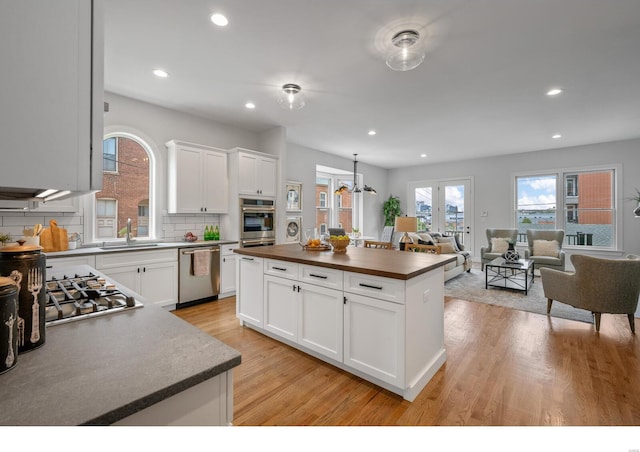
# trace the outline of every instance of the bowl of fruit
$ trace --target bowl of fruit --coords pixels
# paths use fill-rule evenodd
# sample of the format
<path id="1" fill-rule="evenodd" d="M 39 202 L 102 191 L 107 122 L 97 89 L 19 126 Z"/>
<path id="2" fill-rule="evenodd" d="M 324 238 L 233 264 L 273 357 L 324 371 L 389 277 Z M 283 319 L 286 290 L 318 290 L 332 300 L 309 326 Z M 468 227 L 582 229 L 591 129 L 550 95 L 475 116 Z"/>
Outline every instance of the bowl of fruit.
<path id="1" fill-rule="evenodd" d="M 332 235 L 329 240 L 332 246 L 334 253 L 346 253 L 348 246 L 350 242 L 350 237 L 346 235 L 340 236 Z"/>
<path id="2" fill-rule="evenodd" d="M 189 242 L 193 242 L 197 241 L 198 238 L 193 233 L 189 232 L 187 232 L 184 237 L 185 241 Z"/>

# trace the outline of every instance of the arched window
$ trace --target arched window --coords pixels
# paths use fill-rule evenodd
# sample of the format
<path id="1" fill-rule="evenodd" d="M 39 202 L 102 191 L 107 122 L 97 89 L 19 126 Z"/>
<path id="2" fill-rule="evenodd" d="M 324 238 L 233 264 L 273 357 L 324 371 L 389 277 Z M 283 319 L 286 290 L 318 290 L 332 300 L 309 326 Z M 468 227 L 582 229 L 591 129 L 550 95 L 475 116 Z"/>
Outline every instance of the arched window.
<path id="1" fill-rule="evenodd" d="M 152 156 L 148 146 L 144 141 L 132 135 L 116 133 L 106 137 L 103 142 L 103 189 L 95 194 L 95 216 L 93 220 L 93 236 L 98 241 L 121 239 L 126 236 L 127 220 L 131 219 L 132 229 L 132 237 L 148 238 L 152 235 L 151 224 L 152 196 L 150 183 L 152 171 Z"/>

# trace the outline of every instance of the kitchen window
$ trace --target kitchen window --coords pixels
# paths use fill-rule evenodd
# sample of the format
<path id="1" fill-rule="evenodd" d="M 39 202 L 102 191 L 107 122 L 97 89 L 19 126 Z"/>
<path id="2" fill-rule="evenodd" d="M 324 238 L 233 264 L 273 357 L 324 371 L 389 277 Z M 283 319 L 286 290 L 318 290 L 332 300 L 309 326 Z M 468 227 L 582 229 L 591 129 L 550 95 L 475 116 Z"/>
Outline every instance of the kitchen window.
<path id="1" fill-rule="evenodd" d="M 104 138 L 103 144 L 103 189 L 94 195 L 95 204 L 94 208 L 95 214 L 93 219 L 94 227 L 93 236 L 97 241 L 118 240 L 124 240 L 126 235 L 127 219 L 132 218 L 132 236 L 142 238 L 150 237 L 152 233 L 150 220 L 153 207 L 153 202 L 151 188 L 151 154 L 145 142 L 134 136 L 125 134 L 115 134 Z"/>
<path id="2" fill-rule="evenodd" d="M 319 230 L 323 227 L 327 228 L 343 228 L 346 232 L 350 232 L 355 226 L 362 224 L 362 208 L 360 200 L 363 194 L 357 195 L 350 191 L 353 187 L 353 173 L 317 165 L 316 170 L 316 226 Z M 350 189 L 339 194 L 334 194 L 335 190 L 342 185 L 346 186 Z M 357 178 L 362 178 L 359 174 Z"/>
<path id="3" fill-rule="evenodd" d="M 615 167 L 601 167 L 572 169 L 534 174 L 516 175 L 515 180 L 516 198 L 516 222 L 519 234 L 519 242 L 526 242 L 526 229 L 564 229 L 565 239 L 563 246 L 607 249 L 616 250 L 622 248 L 618 241 L 621 236 L 619 228 L 620 220 L 616 202 L 619 168 Z"/>

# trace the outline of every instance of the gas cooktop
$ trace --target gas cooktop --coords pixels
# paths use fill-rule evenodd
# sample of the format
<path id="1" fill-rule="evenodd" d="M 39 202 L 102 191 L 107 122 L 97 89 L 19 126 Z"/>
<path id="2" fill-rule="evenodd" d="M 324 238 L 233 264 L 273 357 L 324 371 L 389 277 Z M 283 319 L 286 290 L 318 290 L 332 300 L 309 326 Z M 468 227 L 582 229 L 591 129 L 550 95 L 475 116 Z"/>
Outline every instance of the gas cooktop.
<path id="1" fill-rule="evenodd" d="M 59 278 L 53 277 L 46 282 L 46 297 L 47 301 L 45 319 L 47 326 L 79 320 L 141 307 L 144 305 L 130 295 L 123 292 L 113 283 L 92 273 L 84 275 L 64 276 Z"/>

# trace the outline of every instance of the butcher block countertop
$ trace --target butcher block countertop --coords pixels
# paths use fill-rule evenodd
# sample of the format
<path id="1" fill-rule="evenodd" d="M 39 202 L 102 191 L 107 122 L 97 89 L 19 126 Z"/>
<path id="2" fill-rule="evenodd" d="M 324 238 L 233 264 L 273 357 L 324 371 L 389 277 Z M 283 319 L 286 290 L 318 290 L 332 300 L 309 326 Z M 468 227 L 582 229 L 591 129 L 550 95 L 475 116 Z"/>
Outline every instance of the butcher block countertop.
<path id="1" fill-rule="evenodd" d="M 347 271 L 403 280 L 407 280 L 428 272 L 455 260 L 456 256 L 452 254 L 441 254 L 441 255 L 349 246 L 346 253 L 334 253 L 330 251 L 316 251 L 303 249 L 299 244 L 293 244 L 240 248 L 233 251 L 237 254 L 263 258 L 268 258 Z"/>

